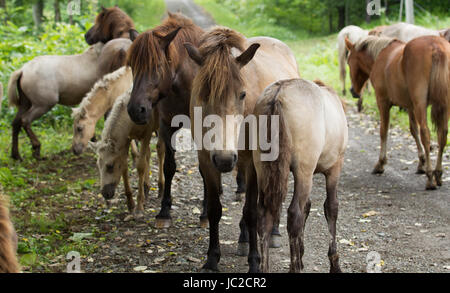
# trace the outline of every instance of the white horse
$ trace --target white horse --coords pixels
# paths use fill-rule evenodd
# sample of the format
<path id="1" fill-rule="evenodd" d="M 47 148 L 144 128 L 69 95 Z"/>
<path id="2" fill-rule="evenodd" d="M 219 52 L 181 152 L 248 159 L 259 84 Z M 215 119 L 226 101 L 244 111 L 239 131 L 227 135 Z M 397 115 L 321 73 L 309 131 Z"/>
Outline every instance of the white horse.
<path id="1" fill-rule="evenodd" d="M 397 24 L 390 25 L 384 28 L 381 34 L 381 36 L 396 38 L 406 43 L 418 37 L 429 35 L 440 36 L 439 31 L 425 28 L 420 26 L 415 25 L 406 23 L 395 23 Z M 356 42 L 350 40 L 353 44 Z"/>

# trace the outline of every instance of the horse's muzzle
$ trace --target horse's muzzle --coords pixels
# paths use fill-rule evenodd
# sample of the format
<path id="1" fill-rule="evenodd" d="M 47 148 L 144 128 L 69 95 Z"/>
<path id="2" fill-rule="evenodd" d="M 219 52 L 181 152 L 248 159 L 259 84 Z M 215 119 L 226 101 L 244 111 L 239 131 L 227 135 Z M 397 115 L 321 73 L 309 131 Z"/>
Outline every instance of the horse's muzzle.
<path id="1" fill-rule="evenodd" d="M 112 183 L 104 186 L 103 187 L 101 192 L 105 200 L 110 200 L 114 197 L 115 193 L 116 185 Z"/>
<path id="2" fill-rule="evenodd" d="M 139 125 L 145 125 L 150 121 L 151 115 L 151 108 L 148 107 L 144 105 L 132 105 L 131 102 L 128 106 L 127 110 L 130 117 L 133 122 Z"/>
<path id="3" fill-rule="evenodd" d="M 352 93 L 353 98 L 358 99 L 362 98 L 361 97 L 361 95 L 356 93 L 353 87 L 350 89 L 351 95 Z"/>
<path id="4" fill-rule="evenodd" d="M 211 159 L 215 167 L 222 173 L 228 173 L 232 171 L 233 171 L 234 167 L 235 167 L 238 160 L 238 156 L 235 152 L 230 154 L 225 155 L 219 154 L 213 154 L 211 155 Z"/>
<path id="5" fill-rule="evenodd" d="M 72 150 L 74 154 L 74 155 L 78 156 L 82 154 L 84 152 L 84 148 L 83 144 L 77 143 L 79 144 L 75 144 L 72 146 Z"/>

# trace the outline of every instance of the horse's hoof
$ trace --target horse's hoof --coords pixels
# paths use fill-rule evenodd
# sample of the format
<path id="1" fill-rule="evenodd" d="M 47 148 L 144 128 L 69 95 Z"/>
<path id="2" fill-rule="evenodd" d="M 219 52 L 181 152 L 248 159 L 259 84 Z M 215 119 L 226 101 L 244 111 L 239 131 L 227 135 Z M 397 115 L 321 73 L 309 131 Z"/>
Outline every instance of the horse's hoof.
<path id="1" fill-rule="evenodd" d="M 161 229 L 170 228 L 172 224 L 172 220 L 170 219 L 157 218 L 155 222 L 155 226 L 157 229 Z"/>
<path id="2" fill-rule="evenodd" d="M 204 264 L 201 270 L 200 269 L 201 273 L 217 273 L 219 272 L 218 265 L 216 262 L 212 263 L 208 261 L 205 265 Z"/>
<path id="3" fill-rule="evenodd" d="M 373 175 L 380 175 L 384 173 L 384 168 L 377 167 L 376 166 L 372 172 Z"/>
<path id="4" fill-rule="evenodd" d="M 342 273 L 342 271 L 339 266 L 335 267 L 331 267 L 330 269 L 330 272 L 331 274 Z"/>
<path id="5" fill-rule="evenodd" d="M 144 212 L 140 210 L 138 210 L 134 212 L 134 218 L 137 220 L 144 218 Z"/>
<path id="6" fill-rule="evenodd" d="M 248 256 L 249 252 L 249 243 L 247 242 L 241 242 L 237 244 L 239 245 L 238 246 L 236 254 L 239 256 Z"/>
<path id="7" fill-rule="evenodd" d="M 443 172 L 438 170 L 435 170 L 433 176 L 434 174 L 434 177 L 438 186 L 442 186 L 442 178 Z"/>
<path id="8" fill-rule="evenodd" d="M 426 173 L 424 169 L 422 168 L 424 167 L 419 167 L 416 172 L 417 175 L 422 175 Z"/>
<path id="9" fill-rule="evenodd" d="M 244 197 L 245 197 L 245 193 L 236 193 L 235 196 L 235 201 L 237 202 L 241 202 Z"/>
<path id="10" fill-rule="evenodd" d="M 209 227 L 209 220 L 206 218 L 201 218 L 199 223 L 199 227 L 205 229 Z"/>
<path id="11" fill-rule="evenodd" d="M 437 190 L 437 186 L 435 184 L 427 183 L 426 188 L 427 191 L 430 191 Z"/>
<path id="12" fill-rule="evenodd" d="M 271 235 L 269 246 L 271 248 L 280 248 L 282 245 L 282 241 L 281 241 L 282 239 L 280 235 Z"/>

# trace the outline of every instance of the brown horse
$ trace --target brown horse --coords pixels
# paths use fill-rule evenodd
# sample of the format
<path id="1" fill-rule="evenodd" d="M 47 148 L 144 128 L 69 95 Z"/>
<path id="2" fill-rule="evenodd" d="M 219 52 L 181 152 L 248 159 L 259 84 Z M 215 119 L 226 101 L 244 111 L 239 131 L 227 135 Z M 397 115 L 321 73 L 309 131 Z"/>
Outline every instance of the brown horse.
<path id="1" fill-rule="evenodd" d="M 102 6 L 101 11 L 96 18 L 95 24 L 85 35 L 85 39 L 88 44 L 92 45 L 98 42 L 106 43 L 112 39 L 121 38 L 132 38 L 132 35 L 136 33 L 134 24 L 132 19 L 123 11 L 117 6 L 110 8 L 106 8 Z"/>
<path id="2" fill-rule="evenodd" d="M 258 137 L 264 136 L 269 137 L 267 133 L 272 131 L 272 117 L 277 117 L 279 126 L 270 135 L 271 139 L 278 137 L 278 158 L 272 161 L 262 160 L 267 153 L 260 148 L 253 152 L 253 159 L 257 175 L 257 182 L 251 182 L 259 187 L 258 212 L 258 230 L 260 238 L 260 249 L 262 256 L 261 271 L 265 273 L 269 272 L 269 236 L 274 220 L 279 217 L 279 211 L 283 200 L 287 193 L 289 172 L 293 173 L 295 185 L 294 192 L 288 212 L 288 228 L 291 251 L 291 272 L 300 272 L 303 268 L 302 258 L 304 250 L 303 240 L 305 223 L 309 214 L 311 203 L 309 198 L 315 173 L 325 174 L 327 198 L 324 205 L 325 216 L 327 220 L 331 238 L 328 255 L 331 267 L 330 272 L 340 272 L 339 259 L 336 246 L 336 223 L 338 212 L 337 188 L 343 162 L 348 139 L 348 129 L 345 114 L 345 106 L 334 91 L 320 82 L 313 83 L 302 79 L 293 79 L 276 82 L 267 88 L 257 102 L 254 113 L 259 120 L 266 118 L 267 129 L 258 129 Z"/>
<path id="3" fill-rule="evenodd" d="M 31 141 L 33 149 L 33 158 L 40 159 L 41 144 L 31 128 L 32 122 L 38 119 L 58 104 L 72 106 L 80 103 L 83 97 L 87 94 L 98 79 L 109 73 L 118 69 L 110 65 L 127 51 L 131 44 L 131 40 L 122 38 L 111 41 L 106 44 L 98 43 L 90 47 L 82 54 L 66 56 L 40 56 L 27 63 L 23 67 L 12 74 L 8 86 L 8 92 L 9 104 L 18 108 L 17 114 L 12 124 L 13 129 L 12 148 L 12 159 L 20 160 L 18 141 L 20 131 L 23 127 Z"/>
<path id="4" fill-rule="evenodd" d="M 20 267 L 18 263 L 16 255 L 17 245 L 17 236 L 9 215 L 8 205 L 4 196 L 0 194 L 0 273 L 17 273 L 20 271 Z"/>
<path id="5" fill-rule="evenodd" d="M 379 160 L 373 172 L 375 174 L 382 174 L 387 160 L 387 137 L 389 125 L 389 113 L 392 106 L 398 106 L 407 110 L 409 114 L 411 133 L 416 141 L 420 162 L 416 173 L 426 173 L 428 180 L 426 186 L 427 191 L 436 189 L 436 184 L 442 186 L 442 155 L 447 142 L 448 122 L 450 111 L 450 73 L 450 44 L 442 38 L 434 36 L 423 36 L 415 39 L 406 44 L 396 39 L 369 37 L 355 44 L 347 40 L 346 45 L 351 52 L 348 61 L 350 67 L 352 84 L 352 92 L 354 96 L 359 96 L 362 86 L 369 77 L 374 87 L 381 120 L 380 132 L 381 140 L 381 150 Z M 436 167 L 433 173 L 430 157 L 430 133 L 427 123 L 427 109 L 428 105 L 432 105 L 431 118 L 438 131 L 439 152 Z"/>
<path id="6" fill-rule="evenodd" d="M 258 37 L 247 39 L 239 33 L 227 28 L 217 27 L 204 34 L 198 48 L 195 44 L 184 44 L 190 56 L 200 67 L 194 80 L 191 98 L 191 121 L 192 133 L 197 146 L 201 145 L 205 133 L 209 133 L 212 125 L 208 127 L 204 126 L 197 129 L 195 121 L 199 118 L 193 114 L 200 112 L 203 117 L 220 117 L 222 121 L 228 120 L 220 126 L 212 141 L 198 152 L 200 170 L 204 174 L 207 196 L 210 233 L 208 256 L 204 269 L 218 271 L 218 264 L 221 255 L 219 241 L 219 223 L 222 212 L 220 200 L 221 174 L 232 171 L 236 165 L 245 171 L 247 187 L 243 219 L 241 223 L 241 234 L 243 226 L 247 226 L 250 240 L 248 259 L 251 273 L 259 270 L 259 257 L 257 249 L 256 206 L 258 189 L 255 183 L 256 174 L 253 164 L 251 151 L 246 148 L 242 151 L 238 146 L 242 120 L 238 116 L 245 117 L 252 114 L 257 99 L 266 86 L 277 80 L 300 77 L 294 54 L 285 44 L 278 40 L 265 37 Z M 248 141 L 248 133 L 245 141 Z"/>

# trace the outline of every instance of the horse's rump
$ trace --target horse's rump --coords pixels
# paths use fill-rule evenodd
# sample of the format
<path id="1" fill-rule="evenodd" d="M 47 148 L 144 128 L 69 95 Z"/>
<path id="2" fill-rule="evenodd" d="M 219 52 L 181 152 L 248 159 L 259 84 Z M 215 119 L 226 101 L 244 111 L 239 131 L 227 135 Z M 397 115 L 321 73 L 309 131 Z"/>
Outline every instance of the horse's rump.
<path id="1" fill-rule="evenodd" d="M 19 273 L 20 267 L 17 261 L 16 253 L 17 241 L 17 236 L 14 229 L 13 225 L 11 222 L 9 214 L 7 202 L 0 193 L 0 273 Z"/>

